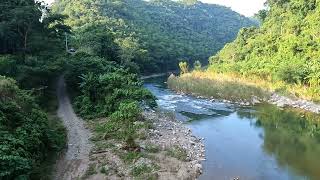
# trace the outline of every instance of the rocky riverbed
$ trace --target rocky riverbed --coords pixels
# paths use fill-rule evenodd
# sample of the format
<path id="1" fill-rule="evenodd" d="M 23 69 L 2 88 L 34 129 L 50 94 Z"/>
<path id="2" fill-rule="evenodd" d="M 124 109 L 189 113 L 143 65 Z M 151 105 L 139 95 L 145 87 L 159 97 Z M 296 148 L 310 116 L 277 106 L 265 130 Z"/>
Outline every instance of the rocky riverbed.
<path id="1" fill-rule="evenodd" d="M 320 112 L 320 104 L 315 103 L 311 101 L 295 98 L 283 96 L 276 93 L 273 93 L 267 98 L 262 99 L 255 96 L 253 96 L 251 100 L 247 101 L 239 101 L 241 102 L 235 101 L 225 100 L 210 98 L 194 94 L 190 94 L 188 95 L 194 96 L 201 99 L 210 99 L 210 101 L 215 102 L 213 101 L 219 102 L 237 104 L 243 106 L 249 106 L 265 102 L 276 105 L 277 106 L 281 108 L 288 107 L 296 108 L 307 111 L 319 114 Z M 185 93 L 181 92 L 177 92 L 178 94 L 185 95 Z"/>
<path id="2" fill-rule="evenodd" d="M 149 130 L 150 139 L 149 140 L 150 142 L 158 145 L 163 150 L 169 150 L 173 148 L 179 148 L 186 153 L 184 159 L 179 159 L 185 162 L 176 162 L 177 167 L 180 167 L 176 175 L 178 179 L 196 179 L 202 172 L 202 167 L 201 163 L 205 158 L 205 149 L 202 140 L 204 140 L 193 135 L 191 130 L 183 125 L 182 122 L 178 121 L 174 118 L 170 118 L 170 116 L 164 113 L 155 113 L 147 110 L 144 114 L 147 119 L 152 122 L 155 128 Z"/>
<path id="3" fill-rule="evenodd" d="M 284 96 L 279 95 L 275 93 L 274 94 L 273 93 L 268 101 L 269 103 L 277 105 L 279 107 L 290 107 L 302 109 L 308 111 L 315 113 L 320 113 L 320 104 L 317 104 L 306 100 L 289 98 Z"/>
<path id="4" fill-rule="evenodd" d="M 95 145 L 90 154 L 90 160 L 89 167 L 84 176 L 85 179 L 150 179 L 171 180 L 182 179 L 180 180 L 196 179 L 202 174 L 202 166 L 201 162 L 205 159 L 205 151 L 202 139 L 194 136 L 189 128 L 169 114 L 164 112 L 156 112 L 153 110 L 145 110 L 143 113 L 144 120 L 134 123 L 138 126 L 143 126 L 148 125 L 148 128 L 141 128 L 137 134 L 136 142 L 141 149 L 136 152 L 130 152 L 123 149 L 124 144 L 114 140 L 112 138 L 108 139 L 101 138 L 101 135 L 95 134 L 92 140 Z M 92 122 L 91 126 L 92 130 L 97 123 L 105 123 L 107 119 Z"/>

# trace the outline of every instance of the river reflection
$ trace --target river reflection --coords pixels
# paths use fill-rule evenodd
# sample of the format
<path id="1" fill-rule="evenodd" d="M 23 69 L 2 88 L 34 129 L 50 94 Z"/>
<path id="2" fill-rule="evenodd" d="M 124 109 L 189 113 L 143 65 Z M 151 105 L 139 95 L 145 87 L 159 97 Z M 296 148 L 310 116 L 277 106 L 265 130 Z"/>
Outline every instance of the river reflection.
<path id="1" fill-rule="evenodd" d="M 178 118 L 182 120 L 187 120 L 186 123 L 193 131 L 197 135 L 205 138 L 206 152 L 206 156 L 207 160 L 203 162 L 204 172 L 200 179 L 209 180 L 228 180 L 238 177 L 241 179 L 249 180 L 254 179 L 265 180 L 302 180 L 307 179 L 316 180 L 320 179 L 320 118 L 314 114 L 301 112 L 290 109 L 282 110 L 274 106 L 265 104 L 253 107 L 240 107 L 235 105 L 218 102 L 213 102 L 184 95 L 179 95 L 167 89 L 162 79 L 155 79 L 144 84 L 157 97 L 160 108 L 175 112 Z"/>
<path id="2" fill-rule="evenodd" d="M 275 157 L 279 166 L 283 167 L 290 166 L 288 167 L 297 173 L 313 179 L 320 179 L 320 133 L 319 118 L 313 114 L 309 113 L 300 112 L 288 109 L 282 110 L 273 106 L 261 106 L 257 108 L 256 116 L 257 120 L 256 126 L 264 128 L 264 141 L 263 148 L 266 153 Z"/>

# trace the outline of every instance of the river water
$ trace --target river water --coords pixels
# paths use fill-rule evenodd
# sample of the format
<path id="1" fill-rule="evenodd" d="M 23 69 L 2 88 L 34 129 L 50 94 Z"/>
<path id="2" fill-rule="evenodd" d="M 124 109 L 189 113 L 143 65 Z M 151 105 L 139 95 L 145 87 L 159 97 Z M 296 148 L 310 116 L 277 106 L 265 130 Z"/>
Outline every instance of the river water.
<path id="1" fill-rule="evenodd" d="M 236 178 L 243 180 L 320 180 L 320 129 L 319 116 L 291 109 L 280 109 L 272 105 L 266 104 L 252 107 L 250 106 L 242 107 L 232 104 L 225 103 L 196 98 L 186 95 L 180 95 L 166 88 L 165 77 L 149 79 L 145 81 L 145 87 L 151 91 L 158 99 L 157 101 L 160 108 L 167 111 L 172 111 L 180 121 L 184 121 L 186 125 L 192 129 L 194 134 L 200 137 L 205 138 L 204 142 L 206 149 L 206 161 L 203 161 L 203 173 L 199 179 L 202 180 L 228 180 Z"/>

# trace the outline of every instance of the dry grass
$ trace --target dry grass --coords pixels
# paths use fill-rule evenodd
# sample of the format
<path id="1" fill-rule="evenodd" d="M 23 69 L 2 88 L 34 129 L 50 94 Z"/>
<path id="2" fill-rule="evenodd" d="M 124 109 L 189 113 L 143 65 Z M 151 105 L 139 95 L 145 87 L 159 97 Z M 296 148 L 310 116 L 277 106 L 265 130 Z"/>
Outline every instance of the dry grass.
<path id="1" fill-rule="evenodd" d="M 256 76 L 245 77 L 238 74 L 226 73 L 218 73 L 210 71 L 193 71 L 193 72 L 181 75 L 180 77 L 169 77 L 168 82 L 169 87 L 177 91 L 181 91 L 187 93 L 191 93 L 208 97 L 213 98 L 223 99 L 235 101 L 250 101 L 253 97 L 257 97 L 261 99 L 267 98 L 272 92 L 276 92 L 283 95 L 300 98 L 308 100 L 319 101 L 320 99 L 319 94 L 316 93 L 311 89 L 301 85 L 291 85 L 286 83 L 282 81 L 275 81 L 267 80 L 260 78 Z"/>

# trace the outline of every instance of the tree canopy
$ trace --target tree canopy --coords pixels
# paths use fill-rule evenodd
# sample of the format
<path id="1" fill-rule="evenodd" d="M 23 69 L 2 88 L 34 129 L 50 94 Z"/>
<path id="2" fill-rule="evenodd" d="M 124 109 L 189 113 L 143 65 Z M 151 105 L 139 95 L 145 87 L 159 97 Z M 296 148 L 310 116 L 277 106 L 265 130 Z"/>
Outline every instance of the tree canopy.
<path id="1" fill-rule="evenodd" d="M 234 42 L 228 44 L 216 55 L 210 58 L 211 69 L 220 69 L 220 71 L 228 71 L 237 72 L 246 75 L 256 75 L 269 80 L 279 80 L 291 84 L 296 84 L 308 87 L 308 91 L 315 97 L 320 95 L 320 38 L 319 33 L 320 23 L 320 1 L 312 0 L 307 1 L 303 0 L 269 0 L 266 5 L 268 6 L 267 10 L 260 11 L 258 16 L 262 22 L 261 28 L 245 28 L 240 31 L 237 38 Z"/>
<path id="2" fill-rule="evenodd" d="M 81 42 L 82 36 L 75 36 L 74 46 L 80 50 L 91 53 L 95 51 L 110 55 L 110 53 L 102 51 L 107 44 L 114 43 L 120 58 L 121 64 L 133 65 L 132 62 L 139 64 L 136 68 L 143 72 L 151 72 L 172 70 L 177 68 L 180 59 L 187 59 L 192 65 L 195 60 L 201 60 L 204 65 L 208 57 L 222 48 L 224 44 L 233 40 L 240 28 L 255 25 L 255 23 L 248 18 L 242 16 L 228 8 L 222 6 L 205 4 L 197 1 L 183 1 L 177 2 L 169 0 L 153 0 L 149 1 L 137 0 L 110 0 L 106 1 L 98 0 L 94 1 L 74 0 L 61 0 L 56 2 L 53 7 L 53 11 L 70 16 L 67 20 L 67 24 L 73 27 L 75 31 L 86 31 L 86 37 L 95 32 L 99 31 L 98 36 L 93 35 L 90 41 L 90 46 L 83 47 Z"/>

